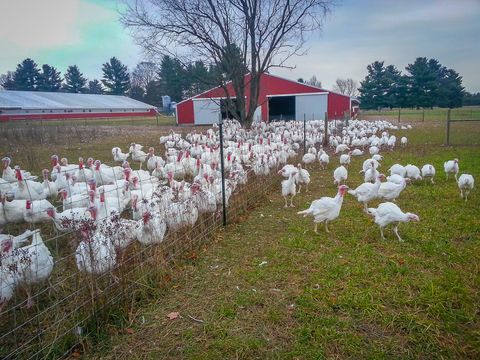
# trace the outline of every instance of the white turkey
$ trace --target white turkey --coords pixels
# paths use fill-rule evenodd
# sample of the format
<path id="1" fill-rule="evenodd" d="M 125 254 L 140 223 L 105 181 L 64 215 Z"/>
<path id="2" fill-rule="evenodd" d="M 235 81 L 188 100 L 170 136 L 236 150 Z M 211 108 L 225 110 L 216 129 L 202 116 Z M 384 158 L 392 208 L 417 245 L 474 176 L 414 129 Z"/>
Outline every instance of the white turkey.
<path id="1" fill-rule="evenodd" d="M 303 184 L 306 186 L 306 192 L 308 192 L 308 186 L 310 182 L 310 176 L 309 172 L 305 169 L 303 169 L 301 164 L 299 163 L 296 170 L 295 170 L 297 173 L 295 177 L 295 182 L 299 187 L 297 193 L 300 193 Z"/>
<path id="2" fill-rule="evenodd" d="M 302 158 L 302 162 L 307 166 L 314 163 L 316 159 L 316 156 L 314 154 L 310 153 L 306 153 Z"/>
<path id="3" fill-rule="evenodd" d="M 402 137 L 401 140 L 401 145 L 402 147 L 406 147 L 408 142 L 408 139 L 406 137 Z"/>
<path id="4" fill-rule="evenodd" d="M 281 186 L 281 192 L 283 197 L 285 201 L 285 203 L 284 207 L 286 208 L 288 207 L 287 200 L 289 196 L 290 198 L 290 207 L 294 207 L 293 202 L 293 198 L 294 198 L 296 194 L 296 190 L 295 177 L 297 174 L 297 172 L 291 172 L 289 175 L 288 179 L 282 181 Z"/>
<path id="5" fill-rule="evenodd" d="M 43 184 L 41 183 L 30 180 L 26 180 L 23 178 L 23 174 L 18 166 L 15 169 L 17 180 L 17 188 L 14 193 L 15 200 L 27 200 L 25 199 L 34 200 L 39 200 L 47 198 L 44 193 Z"/>
<path id="6" fill-rule="evenodd" d="M 447 161 L 444 164 L 444 170 L 446 175 L 446 179 L 448 180 L 449 174 L 452 173 L 454 174 L 455 180 L 457 180 L 457 178 L 459 170 L 459 164 L 458 166 L 459 161 L 458 159 L 455 159 Z"/>
<path id="7" fill-rule="evenodd" d="M 460 196 L 466 200 L 464 201 L 467 201 L 470 191 L 473 190 L 474 186 L 474 179 L 472 175 L 468 174 L 462 174 L 458 179 L 457 183 L 460 190 Z"/>
<path id="8" fill-rule="evenodd" d="M 3 258 L 1 268 L 2 273 L 5 271 L 9 273 L 15 287 L 21 287 L 26 290 L 28 297 L 26 307 L 29 308 L 35 304 L 32 295 L 32 286 L 47 280 L 50 276 L 52 272 L 54 264 L 53 258 L 49 250 L 45 245 L 38 229 L 32 232 L 32 241 L 30 245 L 13 249 L 13 242 L 6 241 L 2 249 Z M 0 275 L 2 278 L 5 275 Z"/>
<path id="9" fill-rule="evenodd" d="M 349 145 L 344 144 L 340 144 L 336 146 L 335 154 L 336 154 L 346 151 L 351 149 L 347 146 Z"/>
<path id="10" fill-rule="evenodd" d="M 167 226 L 165 221 L 160 214 L 147 208 L 144 208 L 140 225 L 136 230 L 136 236 L 138 241 L 143 245 L 149 245 L 158 244 L 163 241 Z"/>
<path id="11" fill-rule="evenodd" d="M 406 179 L 403 177 L 397 174 L 394 174 L 389 176 L 385 179 L 389 182 L 391 182 L 397 184 L 403 184 L 403 183 Z"/>
<path id="12" fill-rule="evenodd" d="M 397 174 L 403 177 L 406 177 L 406 171 L 405 167 L 399 164 L 393 164 L 389 170 L 391 175 L 396 174 Z"/>
<path id="13" fill-rule="evenodd" d="M 146 153 L 141 150 L 143 146 L 139 144 L 132 143 L 129 149 L 129 151 L 131 155 L 132 161 L 139 162 L 140 164 L 140 170 L 141 170 L 143 163 L 146 161 L 147 157 L 147 153 Z"/>
<path id="14" fill-rule="evenodd" d="M 376 208 L 369 208 L 367 212 L 375 218 L 375 223 L 379 226 L 382 240 L 385 240 L 383 229 L 390 224 L 394 224 L 393 231 L 397 237 L 399 241 L 403 241 L 398 232 L 398 227 L 399 223 L 404 222 L 411 222 L 409 221 L 418 222 L 419 218 L 416 214 L 410 213 L 406 213 L 402 212 L 400 208 L 395 204 L 390 202 L 386 202 L 381 204 Z"/>
<path id="15" fill-rule="evenodd" d="M 322 150 L 321 150 L 318 157 L 321 169 L 327 169 L 327 167 L 329 163 L 329 155 L 325 152 Z"/>
<path id="16" fill-rule="evenodd" d="M 406 181 L 404 178 L 403 180 L 400 184 L 396 184 L 388 181 L 381 184 L 378 193 L 378 197 L 380 198 L 384 198 L 385 200 L 394 201 L 398 198 L 401 192 L 405 189 L 406 185 Z"/>
<path id="17" fill-rule="evenodd" d="M 436 171 L 433 165 L 429 164 L 425 164 L 422 168 L 421 170 L 421 174 L 425 181 L 428 179 L 426 178 L 430 178 L 431 183 L 434 184 L 434 179 Z"/>
<path id="18" fill-rule="evenodd" d="M 329 232 L 328 228 L 327 223 L 334 220 L 339 216 L 343 201 L 344 196 L 348 189 L 348 186 L 344 185 L 340 185 L 338 189 L 337 195 L 333 198 L 329 197 L 323 197 L 319 199 L 313 201 L 308 209 L 296 213 L 305 216 L 312 216 L 314 219 L 315 228 L 314 226 L 314 232 L 318 234 L 317 228 L 319 223 L 324 223 L 326 232 Z"/>
<path id="19" fill-rule="evenodd" d="M 349 163 L 350 165 L 352 152 L 351 150 L 348 154 L 342 154 L 340 157 L 340 165 L 344 165 L 344 166 L 348 167 Z"/>
<path id="20" fill-rule="evenodd" d="M 340 185 L 342 182 L 345 183 L 348 177 L 348 172 L 345 166 L 341 165 L 342 166 L 337 167 L 334 172 L 333 174 L 334 180 L 334 184 L 336 185 Z"/>
<path id="21" fill-rule="evenodd" d="M 130 155 L 129 153 L 122 153 L 121 149 L 119 147 L 116 147 L 112 148 L 112 154 L 115 162 L 116 162 L 122 163 L 127 160 Z"/>
<path id="22" fill-rule="evenodd" d="M 117 256 L 114 245 L 112 243 L 105 235 L 100 232 L 92 233 L 88 231 L 82 230 L 83 239 L 76 248 L 75 255 L 76 264 L 79 271 L 98 275 L 113 271 L 117 263 Z"/>
<path id="23" fill-rule="evenodd" d="M 416 166 L 411 164 L 407 164 L 405 167 L 406 174 L 406 178 L 408 178 L 412 180 L 422 180 L 421 172 L 419 168 Z"/>
<path id="24" fill-rule="evenodd" d="M 385 178 L 385 175 L 379 174 L 374 182 L 376 183 L 366 182 L 362 184 L 355 189 L 347 191 L 348 193 L 356 197 L 358 202 L 362 203 L 364 206 L 364 211 L 367 212 L 368 202 L 372 201 L 378 197 L 378 191 L 381 185 L 381 180 Z"/>
<path id="25" fill-rule="evenodd" d="M 355 149 L 353 150 L 351 155 L 354 156 L 361 156 L 365 153 L 361 150 L 359 149 Z"/>
<path id="26" fill-rule="evenodd" d="M 369 151 L 370 155 L 374 155 L 379 153 L 379 148 L 376 146 L 371 146 L 369 149 Z"/>

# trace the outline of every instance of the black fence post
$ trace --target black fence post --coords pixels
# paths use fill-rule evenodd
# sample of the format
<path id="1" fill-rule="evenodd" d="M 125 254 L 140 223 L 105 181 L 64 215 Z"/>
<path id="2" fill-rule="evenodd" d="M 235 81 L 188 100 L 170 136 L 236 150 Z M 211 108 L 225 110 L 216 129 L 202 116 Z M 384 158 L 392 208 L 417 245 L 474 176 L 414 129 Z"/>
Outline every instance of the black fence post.
<path id="1" fill-rule="evenodd" d="M 304 142 L 303 140 L 304 150 L 304 156 L 306 152 L 306 114 L 304 114 L 304 118 L 303 120 L 304 124 L 303 129 L 304 133 L 303 134 L 303 138 Z"/>
<path id="2" fill-rule="evenodd" d="M 400 123 L 401 119 L 401 108 L 399 108 L 398 111 L 398 123 Z"/>
<path id="3" fill-rule="evenodd" d="M 451 109 L 448 109 L 447 114 L 447 119 L 446 136 L 446 144 L 447 146 L 450 145 L 450 131 L 451 113 Z"/>
<path id="4" fill-rule="evenodd" d="M 227 222 L 226 206 L 225 185 L 225 174 L 224 159 L 223 138 L 223 120 L 220 113 L 219 118 L 219 125 L 220 147 L 220 152 L 221 170 L 221 174 L 222 202 L 223 224 L 223 226 L 226 226 Z"/>
<path id="5" fill-rule="evenodd" d="M 423 112 L 422 110 L 422 122 L 426 121 L 425 120 L 425 108 L 422 108 Z"/>
<path id="6" fill-rule="evenodd" d="M 325 112 L 324 123 L 324 134 L 323 145 L 326 147 L 328 143 L 328 114 L 329 113 Z"/>

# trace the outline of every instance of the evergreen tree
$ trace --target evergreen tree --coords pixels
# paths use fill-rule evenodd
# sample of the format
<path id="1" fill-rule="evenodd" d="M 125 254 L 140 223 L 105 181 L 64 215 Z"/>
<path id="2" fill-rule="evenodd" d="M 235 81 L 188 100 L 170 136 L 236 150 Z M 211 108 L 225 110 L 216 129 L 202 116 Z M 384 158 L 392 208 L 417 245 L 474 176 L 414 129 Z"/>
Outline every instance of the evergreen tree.
<path id="1" fill-rule="evenodd" d="M 465 94 L 464 88 L 462 85 L 462 77 L 454 70 L 443 67 L 441 70 L 441 76 L 439 80 L 438 92 L 437 97 L 437 105 L 441 107 L 446 107 L 451 108 L 460 107 L 463 105 L 463 101 Z"/>
<path id="2" fill-rule="evenodd" d="M 114 95 L 123 95 L 127 92 L 130 87 L 130 78 L 127 66 L 123 65 L 116 57 L 112 57 L 109 62 L 105 63 L 102 67 L 103 73 L 103 77 L 102 81 L 103 85 L 107 88 L 107 93 Z"/>
<path id="3" fill-rule="evenodd" d="M 31 58 L 27 58 L 20 64 L 18 64 L 15 72 L 13 78 L 14 86 L 14 90 L 19 90 L 32 91 L 37 90 L 38 77 L 40 73 L 37 65 Z"/>
<path id="4" fill-rule="evenodd" d="M 388 88 L 386 87 L 384 61 L 375 61 L 375 62 L 367 66 L 368 73 L 365 79 L 359 83 L 361 84 L 359 89 L 361 105 L 363 109 L 374 109 L 381 108 L 388 105 L 387 96 L 388 92 Z"/>
<path id="5" fill-rule="evenodd" d="M 181 101 L 184 95 L 186 72 L 182 65 L 178 59 L 174 59 L 169 56 L 164 56 L 161 63 L 159 73 L 160 83 L 163 93 L 170 96 L 173 101 Z"/>
<path id="6" fill-rule="evenodd" d="M 86 86 L 87 80 L 80 71 L 76 65 L 68 66 L 65 76 L 65 83 L 63 86 L 63 90 L 67 92 L 74 93 L 84 93 L 87 91 Z"/>
<path id="7" fill-rule="evenodd" d="M 430 108 L 437 104 L 438 80 L 440 67 L 437 60 L 431 59 L 430 61 L 423 57 L 418 57 L 413 64 L 408 64 L 406 68 L 409 74 L 407 75 L 409 82 L 409 97 L 412 106 L 426 108 Z"/>
<path id="8" fill-rule="evenodd" d="M 47 64 L 42 65 L 42 71 L 38 77 L 38 90 L 41 91 L 54 92 L 58 92 L 62 85 L 62 80 L 60 72 L 55 69 L 54 67 Z"/>
<path id="9" fill-rule="evenodd" d="M 131 98 L 140 101 L 144 101 L 145 90 L 141 87 L 137 85 L 130 87 L 130 89 L 128 95 Z"/>
<path id="10" fill-rule="evenodd" d="M 382 86 L 385 92 L 384 91 L 385 100 L 383 106 L 391 108 L 400 106 L 399 101 L 399 94 L 405 91 L 402 87 L 404 83 L 402 80 L 402 76 L 400 71 L 393 65 L 388 65 L 385 69 L 383 77 Z"/>
<path id="11" fill-rule="evenodd" d="M 162 105 L 162 94 L 160 82 L 155 80 L 151 80 L 147 85 L 145 94 L 144 99 L 145 103 L 159 107 L 163 106 Z"/>
<path id="12" fill-rule="evenodd" d="M 96 79 L 92 80 L 94 81 L 89 81 L 88 86 L 88 93 L 91 94 L 103 94 L 104 92 L 104 90 L 100 81 Z"/>

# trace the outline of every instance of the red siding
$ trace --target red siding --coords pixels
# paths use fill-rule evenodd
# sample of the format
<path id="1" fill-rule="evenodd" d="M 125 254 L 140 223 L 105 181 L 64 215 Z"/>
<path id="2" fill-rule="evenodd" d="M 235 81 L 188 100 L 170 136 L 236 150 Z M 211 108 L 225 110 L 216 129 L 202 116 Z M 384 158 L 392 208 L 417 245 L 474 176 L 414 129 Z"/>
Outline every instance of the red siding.
<path id="1" fill-rule="evenodd" d="M 51 120 L 74 119 L 80 119 L 103 118 L 110 118 L 133 117 L 145 117 L 156 116 L 156 113 L 154 109 L 149 110 L 151 111 L 145 112 L 126 112 L 118 113 L 114 112 L 110 113 L 67 113 L 47 114 L 49 113 L 41 114 L 32 114 L 10 115 L 0 115 L 0 122 L 19 120 Z"/>
<path id="2" fill-rule="evenodd" d="M 176 112 L 177 114 L 177 119 L 178 125 L 183 124 L 194 124 L 194 111 L 193 100 L 189 99 L 185 101 L 177 104 Z"/>
<path id="3" fill-rule="evenodd" d="M 328 95 L 328 100 L 327 104 L 328 110 L 328 119 L 343 119 L 345 112 L 349 113 L 350 107 L 350 97 L 343 95 L 330 92 Z"/>
<path id="4" fill-rule="evenodd" d="M 262 120 L 268 120 L 268 95 L 296 94 L 307 93 L 328 92 L 328 90 L 325 90 L 275 76 L 268 74 L 264 74 L 261 78 L 258 105 L 262 107 Z M 328 113 L 330 118 L 340 117 L 340 115 L 349 110 L 350 104 L 350 97 L 329 92 L 328 96 Z M 178 124 L 194 124 L 193 100 L 189 99 L 177 105 Z M 223 88 L 218 87 L 199 94 L 194 98 L 214 98 L 225 97 L 225 93 Z M 249 84 L 250 75 L 245 75 L 245 95 L 247 98 L 247 107 L 250 94 Z M 236 95 L 230 82 L 227 86 L 230 97 Z"/>

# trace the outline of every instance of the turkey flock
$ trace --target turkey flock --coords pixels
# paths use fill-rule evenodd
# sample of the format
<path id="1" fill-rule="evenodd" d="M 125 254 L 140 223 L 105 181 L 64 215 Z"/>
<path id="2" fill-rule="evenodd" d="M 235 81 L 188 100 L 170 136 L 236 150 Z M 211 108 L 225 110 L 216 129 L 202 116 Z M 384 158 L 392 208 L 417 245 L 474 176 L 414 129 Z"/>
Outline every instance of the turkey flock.
<path id="1" fill-rule="evenodd" d="M 433 165 L 425 164 L 420 170 L 417 166 L 410 164 L 403 166 L 396 163 L 389 168 L 390 176 L 386 176 L 378 171 L 383 157 L 379 154 L 380 150 L 393 151 L 396 145 L 397 140 L 395 135 L 389 135 L 388 128 L 377 128 L 375 123 L 361 125 L 353 122 L 350 126 L 344 129 L 341 136 L 330 136 L 329 145 L 339 157 L 340 165 L 333 172 L 334 184 L 338 186 L 338 191 L 335 197 L 323 197 L 312 202 L 309 208 L 296 214 L 313 217 L 314 225 L 314 232 L 318 234 L 318 223 L 324 223 L 325 231 L 329 233 L 328 222 L 336 219 L 340 214 L 344 197 L 347 193 L 355 197 L 364 207 L 364 213 L 374 217 L 374 222 L 380 227 L 381 237 L 385 241 L 384 228 L 389 225 L 393 225 L 393 231 L 399 241 L 403 241 L 398 232 L 398 225 L 403 222 L 420 221 L 418 215 L 409 212 L 405 213 L 394 203 L 409 183 L 416 181 L 430 181 L 433 185 L 436 171 Z M 285 200 L 285 207 L 294 207 L 293 199 L 300 190 L 302 185 L 308 186 L 310 175 L 299 163 L 297 167 L 287 164 L 278 173 L 287 179 L 282 181 L 281 193 Z M 460 191 L 461 198 L 467 201 L 469 194 L 474 187 L 474 177 L 469 174 L 463 174 L 458 177 L 459 169 L 459 159 L 454 159 L 444 162 L 444 170 L 447 180 L 452 173 Z M 364 161 L 360 173 L 364 175 L 364 183 L 351 190 L 345 183 L 348 178 L 348 168 L 352 156 L 360 156 L 365 154 L 365 148 L 368 148 L 368 154 L 372 157 Z M 301 160 L 307 166 L 319 160 L 321 170 L 325 170 L 330 162 L 330 157 L 320 144 L 319 151 L 312 143 Z M 369 208 L 368 203 L 377 199 L 386 200 L 375 208 Z M 407 146 L 408 141 L 407 137 L 402 137 L 400 143 L 402 147 Z M 379 131 L 382 131 L 380 138 L 375 134 Z M 300 186 L 297 192 L 296 185 Z"/>
<path id="2" fill-rule="evenodd" d="M 118 146 L 110 151 L 115 165 L 108 165 L 97 159 L 80 157 L 75 165 L 56 155 L 51 156 L 51 170 L 45 168 L 39 177 L 17 166 L 12 168 L 10 157 L 2 158 L 3 170 L 0 182 L 0 312 L 18 290 L 24 289 L 27 295 L 26 306 L 32 307 L 35 297 L 31 289 L 47 284 L 59 259 L 55 259 L 48 241 L 43 240 L 38 224 L 50 224 L 53 232 L 79 238 L 73 245 L 73 255 L 78 272 L 94 275 L 111 274 L 112 282 L 116 280 L 115 269 L 121 264 L 124 252 L 136 242 L 141 246 L 150 246 L 162 243 L 168 234 L 174 234 L 193 227 L 202 215 L 220 215 L 222 200 L 222 164 L 218 127 L 214 125 L 204 133 L 194 130 L 183 135 L 172 131 L 158 140 L 163 151 L 161 155 L 151 146 L 146 153 L 141 144 L 131 143 L 126 153 Z M 351 120 L 347 123 L 340 122 L 342 129 L 330 121 L 327 135 L 323 133 L 324 121 L 308 121 L 304 138 L 304 122 L 287 122 L 255 123 L 247 131 L 237 121 L 225 120 L 223 128 L 224 145 L 223 152 L 225 200 L 227 207 L 231 198 L 252 176 L 261 177 L 279 174 L 286 178 L 281 185 L 286 207 L 292 206 L 295 195 L 303 190 L 307 192 L 310 181 L 309 170 L 317 160 L 322 169 L 329 169 L 330 156 L 321 145 L 326 135 L 331 152 L 339 156 L 340 166 L 332 173 L 339 192 L 334 198 L 324 197 L 313 202 L 310 208 L 298 213 L 314 217 L 315 233 L 320 222 L 326 224 L 339 216 L 344 196 L 349 193 L 364 205 L 365 212 L 373 216 L 382 231 L 387 224 L 395 223 L 394 231 L 400 239 L 396 226 L 399 222 L 418 221 L 417 215 L 402 212 L 393 202 L 382 203 L 377 209 L 368 208 L 368 203 L 377 197 L 394 202 L 409 181 L 428 179 L 434 184 L 435 168 L 427 163 L 421 170 L 413 165 L 393 165 L 388 179 L 377 171 L 382 159 L 381 150 L 393 150 L 398 140 L 388 132 L 399 128 L 386 121 Z M 351 191 L 345 184 L 351 157 L 371 154 L 362 166 L 365 183 Z M 474 184 L 473 176 L 464 174 L 457 179 L 460 162 L 456 159 L 445 163 L 445 172 L 455 176 L 462 195 L 466 199 Z M 31 229 L 19 234 L 1 234 L 8 224 L 27 223 Z M 297 158 L 299 151 L 305 143 L 307 151 L 296 166 L 287 163 Z M 401 137 L 400 146 L 407 146 L 407 137 Z M 138 164 L 139 170 L 132 169 L 133 162 Z M 411 126 L 401 126 L 404 131 Z"/>

